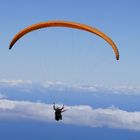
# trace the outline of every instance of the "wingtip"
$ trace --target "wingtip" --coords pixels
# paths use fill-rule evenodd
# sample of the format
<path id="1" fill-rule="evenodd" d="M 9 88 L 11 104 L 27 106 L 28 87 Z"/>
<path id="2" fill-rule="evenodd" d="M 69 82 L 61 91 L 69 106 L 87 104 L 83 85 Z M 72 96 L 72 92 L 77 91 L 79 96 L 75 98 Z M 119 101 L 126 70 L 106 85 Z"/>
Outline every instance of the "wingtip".
<path id="1" fill-rule="evenodd" d="M 119 60 L 119 56 L 115 58 L 117 59 L 115 60 Z"/>
<path id="2" fill-rule="evenodd" d="M 10 44 L 9 49 L 10 51 L 12 47 L 12 46 Z"/>

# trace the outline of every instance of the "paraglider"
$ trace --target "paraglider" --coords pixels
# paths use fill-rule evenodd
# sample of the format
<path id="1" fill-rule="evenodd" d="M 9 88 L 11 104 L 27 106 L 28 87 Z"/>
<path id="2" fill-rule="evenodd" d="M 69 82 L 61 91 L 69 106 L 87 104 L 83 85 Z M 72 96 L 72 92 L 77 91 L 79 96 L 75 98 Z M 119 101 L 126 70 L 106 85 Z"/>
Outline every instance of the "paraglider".
<path id="1" fill-rule="evenodd" d="M 10 41 L 9 49 L 13 49 L 12 48 L 16 42 L 20 39 L 25 35 L 28 33 L 33 31 L 36 30 L 44 28 L 53 27 L 64 27 L 77 29 L 82 30 L 89 32 L 93 34 L 95 34 L 105 40 L 112 48 L 115 54 L 116 60 L 119 60 L 119 52 L 117 47 L 111 38 L 109 37 L 104 33 L 97 29 L 87 25 L 79 23 L 66 21 L 61 21 L 57 20 L 55 21 L 42 22 L 35 24 L 34 24 L 25 28 L 17 33 L 13 38 L 11 42 Z M 57 121 L 62 120 L 62 113 L 67 110 L 64 109 L 64 105 L 60 108 L 55 106 L 55 105 L 54 103 L 53 108 L 55 112 L 55 120 Z"/>
<path id="2" fill-rule="evenodd" d="M 90 26 L 74 22 L 65 21 L 61 21 L 57 20 L 55 21 L 53 21 L 43 22 L 31 25 L 17 33 L 12 40 L 9 46 L 9 49 L 11 49 L 16 42 L 25 35 L 30 32 L 36 30 L 43 28 L 52 27 L 64 27 L 73 28 L 86 31 L 89 32 L 90 32 L 99 36 L 105 40 L 112 48 L 114 51 L 116 58 L 116 60 L 119 60 L 119 52 L 115 44 L 110 37 L 109 37 L 104 33 L 97 29 Z"/>
<path id="3" fill-rule="evenodd" d="M 55 112 L 55 120 L 57 121 L 62 120 L 62 113 L 66 111 L 65 109 L 64 111 L 64 105 L 60 108 L 55 106 L 55 104 L 54 102 L 53 108 Z"/>

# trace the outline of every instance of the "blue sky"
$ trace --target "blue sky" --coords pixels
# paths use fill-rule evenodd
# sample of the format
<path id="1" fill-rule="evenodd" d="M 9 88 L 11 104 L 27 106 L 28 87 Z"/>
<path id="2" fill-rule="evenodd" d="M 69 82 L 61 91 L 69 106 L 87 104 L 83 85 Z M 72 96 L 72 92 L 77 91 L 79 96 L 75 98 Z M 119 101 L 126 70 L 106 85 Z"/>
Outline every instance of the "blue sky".
<path id="1" fill-rule="evenodd" d="M 1 0 L 0 4 L 0 93 L 0 138 L 4 140 L 28 139 L 32 139 L 36 140 L 49 138 L 54 140 L 59 138 L 64 139 L 78 138 L 82 140 L 87 139 L 120 139 L 135 140 L 140 138 L 140 86 L 139 74 L 140 68 L 139 59 L 140 61 L 140 37 L 140 15 L 139 0 L 74 0 L 26 0 L 22 1 L 16 0 Z M 77 22 L 89 25 L 99 29 L 111 37 L 116 44 L 120 52 L 120 60 L 116 62 L 114 54 L 110 46 L 101 38 L 86 32 L 72 29 L 60 28 L 51 28 L 40 30 L 30 33 L 17 42 L 12 50 L 8 49 L 10 42 L 15 34 L 22 29 L 32 24 L 49 20 L 64 20 Z M 54 113 L 51 106 L 53 102 L 60 104 L 64 104 L 68 110 L 63 116 L 63 120 L 57 124 L 54 120 Z M 67 138 L 70 133 L 71 135 Z"/>
<path id="2" fill-rule="evenodd" d="M 139 53 L 140 51 L 140 42 L 139 38 L 140 28 L 139 29 L 140 21 L 139 15 L 140 11 L 139 7 L 140 3 L 139 0 L 122 0 L 115 1 L 111 0 L 104 1 L 102 0 L 85 0 L 87 1 L 73 0 L 69 1 L 65 0 L 58 0 L 60 1 L 53 0 L 19 1 L 15 0 L 11 1 L 6 1 L 1 1 L 0 10 L 1 25 L 0 30 L 0 40 L 1 44 L 0 51 L 1 52 L 0 59 L 1 70 L 0 71 L 0 79 L 27 79 L 35 81 L 49 80 L 52 81 L 60 81 L 72 84 L 96 84 L 108 86 L 122 86 L 122 85 L 138 87 L 139 85 L 139 75 L 140 67 L 139 63 L 140 57 Z M 29 34 L 20 40 L 11 51 L 8 50 L 8 46 L 13 36 L 20 30 L 32 24 L 44 21 L 53 20 L 57 20 L 55 19 L 73 21 L 86 24 L 97 28 L 104 32 L 112 38 L 117 45 L 120 52 L 120 58 L 119 62 L 116 61 L 112 50 L 107 43 L 98 37 L 82 31 L 61 28 L 57 29 L 58 28 L 40 30 Z"/>

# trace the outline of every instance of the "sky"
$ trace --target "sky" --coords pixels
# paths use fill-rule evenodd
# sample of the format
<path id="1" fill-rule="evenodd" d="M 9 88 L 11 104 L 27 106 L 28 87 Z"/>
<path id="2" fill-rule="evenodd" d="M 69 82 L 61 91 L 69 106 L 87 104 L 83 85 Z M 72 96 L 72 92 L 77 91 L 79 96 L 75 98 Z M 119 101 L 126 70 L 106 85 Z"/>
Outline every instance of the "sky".
<path id="1" fill-rule="evenodd" d="M 0 139 L 7 140 L 32 139 L 36 140 L 55 139 L 61 138 L 61 140 L 66 139 L 78 139 L 82 140 L 95 138 L 99 140 L 106 139 L 110 140 L 114 139 L 121 140 L 125 139 L 130 140 L 136 140 L 140 138 L 140 83 L 139 76 L 140 66 L 139 62 L 140 58 L 140 41 L 139 37 L 140 31 L 140 15 L 139 0 L 74 0 L 26 0 L 22 1 L 16 0 L 0 0 L 0 90 Z M 10 42 L 16 33 L 28 26 L 37 23 L 50 20 L 63 20 L 76 22 L 88 25 L 97 28 L 109 36 L 116 44 L 120 53 L 120 61 L 115 60 L 115 56 L 111 47 L 102 38 L 87 32 L 73 29 L 63 28 L 47 28 L 35 31 L 28 34 L 18 41 L 11 50 L 8 49 Z M 63 103 L 67 110 L 63 115 L 63 120 L 57 123 L 54 119 L 54 113 L 52 106 L 54 102 L 60 107 Z"/>
<path id="2" fill-rule="evenodd" d="M 137 0 L 123 0 L 115 1 L 109 0 L 105 1 L 99 0 L 85 0 L 87 1 L 73 0 L 69 1 L 63 0 L 58 1 L 54 0 L 39 0 L 19 1 L 15 0 L 11 1 L 5 0 L 7 1 L 1 1 L 0 10 L 1 25 L 0 30 L 0 40 L 1 44 L 0 51 L 1 52 L 0 59 L 1 70 L 0 73 L 0 79 L 20 79 L 38 81 L 48 80 L 65 82 L 71 84 L 96 84 L 108 86 L 139 86 L 139 74 L 140 68 L 139 61 L 140 57 L 139 53 L 140 49 L 139 47 L 140 41 L 138 37 L 140 32 L 139 26 L 140 22 L 139 13 L 140 13 L 139 6 L 140 2 Z M 38 30 L 27 35 L 17 42 L 11 51 L 7 50 L 10 42 L 15 34 L 22 29 L 32 24 L 40 22 L 48 21 L 50 20 L 61 20 L 72 21 L 81 23 L 92 26 L 102 31 L 112 38 L 119 50 L 120 54 L 120 60 L 116 62 L 114 54 L 110 46 L 101 38 L 86 32 L 72 29 L 60 28 L 54 28 Z"/>

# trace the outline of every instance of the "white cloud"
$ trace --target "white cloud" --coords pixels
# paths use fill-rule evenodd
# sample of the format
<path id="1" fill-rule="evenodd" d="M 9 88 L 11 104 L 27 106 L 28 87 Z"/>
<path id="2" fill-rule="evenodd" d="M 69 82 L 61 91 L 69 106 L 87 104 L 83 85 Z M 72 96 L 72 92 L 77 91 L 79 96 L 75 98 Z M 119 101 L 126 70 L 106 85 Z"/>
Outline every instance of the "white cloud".
<path id="1" fill-rule="evenodd" d="M 53 121 L 53 116 L 52 118 L 53 113 L 52 106 L 50 105 L 45 104 L 37 102 L 37 103 L 25 101 L 14 101 L 5 99 L 1 99 L 3 100 L 0 100 L 0 119 L 8 119 L 12 118 L 27 119 L 33 119 L 45 121 Z"/>
<path id="2" fill-rule="evenodd" d="M 140 112 L 129 112 L 122 110 L 121 110 L 117 108 L 111 108 L 101 109 L 103 108 L 95 109 L 91 109 L 93 108 L 86 106 L 88 107 L 82 106 L 84 107 L 78 106 L 76 108 L 75 106 L 71 112 L 67 112 L 65 121 L 66 123 L 75 124 L 84 125 L 94 127 L 103 127 L 105 126 L 111 128 L 119 128 L 124 129 L 139 130 L 140 132 Z"/>
<path id="3" fill-rule="evenodd" d="M 14 80 L 10 80 L 2 79 L 4 80 L 0 80 L 0 84 L 3 85 L 16 86 L 16 85 L 25 84 L 29 84 L 33 83 L 29 80 L 20 80 L 22 79 Z"/>
<path id="4" fill-rule="evenodd" d="M 130 112 L 126 111 L 113 107 L 103 109 L 103 108 L 94 109 L 89 106 L 84 106 L 80 105 L 82 106 L 66 106 L 67 111 L 63 113 L 63 118 L 62 123 L 69 124 L 80 125 L 94 127 L 105 127 L 114 128 L 127 129 L 140 131 L 140 112 Z M 54 122 L 54 112 L 51 104 L 38 103 L 25 101 L 14 101 L 5 99 L 1 99 L 0 102 L 0 119 L 9 119 L 13 118 L 24 119 L 33 119 L 37 120 L 50 122 Z"/>
<path id="5" fill-rule="evenodd" d="M 10 88 L 15 88 L 16 86 L 17 90 L 19 87 L 21 91 L 22 90 L 28 93 L 33 91 L 31 90 L 34 89 L 39 89 L 40 91 L 48 89 L 61 91 L 70 90 L 83 92 L 87 92 L 92 94 L 92 93 L 110 94 L 127 95 L 140 95 L 140 86 L 136 87 L 125 86 L 117 87 L 111 87 L 113 88 L 102 86 L 104 85 L 96 85 L 98 84 L 90 85 L 71 85 L 58 81 L 52 82 L 54 81 L 49 81 L 39 82 L 41 83 L 34 82 L 30 80 L 7 80 L 3 79 L 5 80 L 0 80 L 0 87 L 4 86 L 5 88 L 12 87 Z"/>
<path id="6" fill-rule="evenodd" d="M 112 88 L 111 90 L 115 92 L 112 92 L 116 94 L 120 94 L 133 95 L 140 95 L 140 87 L 124 86 L 122 86 L 120 87 Z"/>

